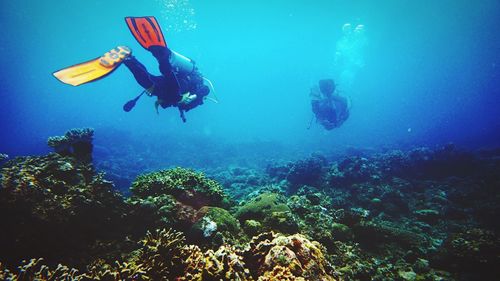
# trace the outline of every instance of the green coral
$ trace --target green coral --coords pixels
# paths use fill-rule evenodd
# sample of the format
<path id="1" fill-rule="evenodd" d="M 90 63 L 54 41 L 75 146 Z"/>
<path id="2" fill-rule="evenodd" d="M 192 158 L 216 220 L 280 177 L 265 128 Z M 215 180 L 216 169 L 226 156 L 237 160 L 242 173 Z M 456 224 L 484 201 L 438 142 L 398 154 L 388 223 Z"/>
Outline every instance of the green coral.
<path id="1" fill-rule="evenodd" d="M 251 236 L 256 235 L 260 233 L 262 229 L 262 224 L 259 222 L 258 221 L 249 219 L 244 222 L 243 228 L 245 232 L 246 233 Z"/>
<path id="2" fill-rule="evenodd" d="M 441 216 L 439 212 L 439 211 L 431 209 L 420 209 L 422 210 L 418 210 L 414 211 L 414 213 L 419 220 L 429 223 L 433 223 L 437 221 Z"/>
<path id="3" fill-rule="evenodd" d="M 204 217 L 208 217 L 217 224 L 219 231 L 227 231 L 233 235 L 237 235 L 241 229 L 238 220 L 231 215 L 227 210 L 221 208 L 215 207 L 204 207 L 207 209 L 206 213 Z"/>
<path id="4" fill-rule="evenodd" d="M 189 237 L 199 244 L 204 241 L 205 241 L 208 246 L 212 248 L 216 248 L 224 243 L 236 244 L 242 237 L 241 227 L 238 220 L 231 215 L 227 210 L 216 207 L 204 207 L 199 210 L 198 215 L 201 218 L 192 226 Z"/>
<path id="5" fill-rule="evenodd" d="M 310 213 L 304 216 L 301 221 L 300 225 L 303 232 L 324 245 L 329 249 L 335 241 L 346 241 L 352 239 L 352 233 L 351 229 L 347 226 L 343 224 L 335 222 L 335 218 L 327 213 L 322 211 L 318 211 L 317 208 L 311 208 Z"/>
<path id="6" fill-rule="evenodd" d="M 171 195 L 181 202 L 188 205 L 198 208 L 205 206 L 227 207 L 229 203 L 229 198 L 224 192 L 220 184 L 213 180 L 206 178 L 204 174 L 188 169 L 177 167 L 178 168 L 164 170 L 141 175 L 132 183 L 131 190 L 133 197 L 145 198 L 149 196 L 157 196 L 165 194 Z"/>
<path id="7" fill-rule="evenodd" d="M 128 216 L 130 221 L 135 222 L 134 224 L 141 227 L 135 229 L 136 233 L 141 235 L 149 229 L 170 227 L 174 227 L 180 223 L 177 214 L 178 205 L 176 199 L 170 195 L 163 194 L 155 197 L 149 196 L 145 198 L 128 198 L 126 201 L 130 209 Z"/>
<path id="8" fill-rule="evenodd" d="M 235 216 L 242 222 L 249 220 L 254 220 L 261 223 L 263 227 L 262 231 L 274 230 L 280 232 L 289 233 L 293 233 L 297 231 L 298 227 L 294 217 L 289 207 L 287 206 L 285 197 L 279 194 L 266 192 L 261 194 L 247 202 L 238 209 Z"/>
<path id="9" fill-rule="evenodd" d="M 354 226 L 354 230 L 355 238 L 363 245 L 370 247 L 383 247 L 384 244 L 389 244 L 394 243 L 404 248 L 411 249 L 418 252 L 423 252 L 423 249 L 429 246 L 429 240 L 427 236 L 404 228 L 389 221 L 377 220 L 371 221 L 362 221 L 358 224 Z"/>

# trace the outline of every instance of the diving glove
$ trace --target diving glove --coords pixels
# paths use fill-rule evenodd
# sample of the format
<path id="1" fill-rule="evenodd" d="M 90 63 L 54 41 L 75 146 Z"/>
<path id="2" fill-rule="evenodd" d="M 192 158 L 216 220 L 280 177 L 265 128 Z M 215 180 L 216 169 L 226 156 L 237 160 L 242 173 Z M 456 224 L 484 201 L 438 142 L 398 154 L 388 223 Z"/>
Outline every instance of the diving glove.
<path id="1" fill-rule="evenodd" d="M 188 105 L 194 100 L 198 97 L 197 96 L 196 94 L 190 94 L 189 92 L 184 94 L 183 93 L 181 100 L 179 101 L 179 105 Z"/>

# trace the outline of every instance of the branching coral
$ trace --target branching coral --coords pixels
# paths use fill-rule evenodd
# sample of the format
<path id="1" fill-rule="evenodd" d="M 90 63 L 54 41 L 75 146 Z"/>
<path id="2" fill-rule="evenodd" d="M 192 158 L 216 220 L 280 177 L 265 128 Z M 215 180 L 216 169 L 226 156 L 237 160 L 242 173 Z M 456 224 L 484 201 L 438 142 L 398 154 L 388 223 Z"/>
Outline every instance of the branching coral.
<path id="1" fill-rule="evenodd" d="M 52 269 L 48 266 L 43 263 L 43 259 L 39 258 L 40 259 L 32 259 L 28 262 L 24 261 L 23 264 L 19 268 L 19 273 L 15 274 L 9 272 L 3 276 L 8 278 L 2 280 L 24 281 L 27 280 L 55 281 L 58 280 L 74 280 L 76 281 L 85 280 L 85 276 L 80 274 L 77 269 L 70 268 L 66 266 L 60 264 L 54 269 Z M 0 277 L 2 275 L 0 272 Z"/>
<path id="2" fill-rule="evenodd" d="M 184 245 L 185 238 L 181 233 L 171 230 L 158 230 L 154 233 L 147 233 L 146 238 L 141 241 L 142 246 L 133 257 L 130 262 L 141 268 L 145 276 L 152 280 L 242 280 L 240 281 L 249 280 L 250 275 L 248 269 L 246 269 L 243 261 L 234 248 L 226 246 L 221 246 L 217 251 L 209 250 L 204 253 L 196 245 Z"/>
<path id="3" fill-rule="evenodd" d="M 206 265 L 203 280 L 238 280 L 242 281 L 247 280 L 251 280 L 250 273 L 248 269 L 246 269 L 242 257 L 237 254 L 234 248 L 227 246 L 222 246 L 216 251 L 209 250 L 205 253 L 206 259 Z"/>
<path id="4" fill-rule="evenodd" d="M 171 230 L 162 229 L 154 232 L 148 232 L 143 240 L 141 240 L 142 247 L 138 251 L 131 260 L 131 263 L 136 265 L 141 268 L 145 275 L 154 280 L 170 280 L 170 277 L 183 272 L 184 268 L 178 262 L 183 260 L 180 256 L 182 248 L 185 244 L 185 238 L 182 233 Z"/>

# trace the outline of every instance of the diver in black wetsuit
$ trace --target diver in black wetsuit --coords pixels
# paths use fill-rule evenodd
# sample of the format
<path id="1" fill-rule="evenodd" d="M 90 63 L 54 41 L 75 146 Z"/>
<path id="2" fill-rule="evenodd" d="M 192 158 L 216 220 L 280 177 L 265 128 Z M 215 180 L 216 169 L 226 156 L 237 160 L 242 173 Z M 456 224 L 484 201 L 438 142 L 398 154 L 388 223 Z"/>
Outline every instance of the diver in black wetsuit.
<path id="1" fill-rule="evenodd" d="M 311 100 L 312 110 L 316 117 L 317 122 L 321 124 L 325 129 L 330 130 L 340 127 L 349 117 L 349 108 L 347 99 L 335 93 L 336 88 L 335 83 L 332 79 L 319 80 L 319 86 L 314 86 L 311 90 L 310 96 Z"/>
<path id="2" fill-rule="evenodd" d="M 205 97 L 217 103 L 217 99 L 212 99 L 207 97 L 210 91 L 214 92 L 212 84 L 207 78 L 203 77 L 193 61 L 168 48 L 159 24 L 154 17 L 126 17 L 125 20 L 130 31 L 140 45 L 153 54 L 159 64 L 159 68 L 162 75 L 158 76 L 150 74 L 145 67 L 133 56 L 130 48 L 126 46 L 118 46 L 100 57 L 62 69 L 52 74 L 60 81 L 73 86 L 77 86 L 98 80 L 110 74 L 124 63 L 133 74 L 136 80 L 145 90 L 135 98 L 127 102 L 123 107 L 124 111 L 129 112 L 133 108 L 140 97 L 144 94 L 157 97 L 155 104 L 157 112 L 159 106 L 165 108 L 173 106 L 178 108 L 183 121 L 186 121 L 184 113 L 202 104 Z M 207 85 L 203 84 L 206 80 Z"/>
<path id="3" fill-rule="evenodd" d="M 205 97 L 209 94 L 210 90 L 204 83 L 204 79 L 192 61 L 172 51 L 166 47 L 160 46 L 150 46 L 149 50 L 157 60 L 159 64 L 159 69 L 162 75 L 156 76 L 149 73 L 144 65 L 139 62 L 134 56 L 129 56 L 124 59 L 124 63 L 133 74 L 136 80 L 145 90 L 143 93 L 147 93 L 150 96 L 156 96 L 157 100 L 155 104 L 156 108 L 160 107 L 165 108 L 173 106 L 178 108 L 182 119 L 185 123 L 184 113 L 202 104 Z M 124 111 L 130 111 L 141 94 L 137 98 L 128 102 L 124 107 Z M 188 68 L 172 64 L 181 60 L 187 61 L 191 64 Z M 186 63 L 181 61 L 179 64 Z"/>

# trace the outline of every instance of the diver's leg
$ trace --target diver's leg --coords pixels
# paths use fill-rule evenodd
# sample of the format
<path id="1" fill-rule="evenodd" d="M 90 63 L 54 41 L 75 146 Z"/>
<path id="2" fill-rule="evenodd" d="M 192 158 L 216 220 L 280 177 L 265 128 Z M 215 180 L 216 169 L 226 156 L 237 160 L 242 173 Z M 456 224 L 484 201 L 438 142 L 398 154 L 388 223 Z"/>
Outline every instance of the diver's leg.
<path id="1" fill-rule="evenodd" d="M 132 73 L 137 82 L 145 89 L 147 89 L 151 88 L 154 84 L 151 78 L 152 76 L 147 70 L 145 66 L 138 61 L 135 57 L 132 56 L 128 58 L 123 61 L 126 66 Z"/>
<path id="2" fill-rule="evenodd" d="M 157 46 L 151 46 L 149 49 L 150 51 L 157 60 L 159 64 L 159 69 L 163 76 L 165 77 L 167 86 L 170 91 L 177 93 L 179 92 L 179 84 L 173 70 L 169 60 L 171 52 L 167 47 Z"/>
<path id="3" fill-rule="evenodd" d="M 172 67 L 169 60 L 171 53 L 171 52 L 167 47 L 159 46 L 151 46 L 148 50 L 151 52 L 158 62 L 160 71 L 164 76 L 169 76 L 172 72 Z"/>

